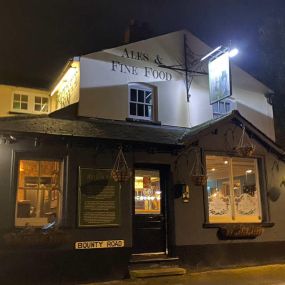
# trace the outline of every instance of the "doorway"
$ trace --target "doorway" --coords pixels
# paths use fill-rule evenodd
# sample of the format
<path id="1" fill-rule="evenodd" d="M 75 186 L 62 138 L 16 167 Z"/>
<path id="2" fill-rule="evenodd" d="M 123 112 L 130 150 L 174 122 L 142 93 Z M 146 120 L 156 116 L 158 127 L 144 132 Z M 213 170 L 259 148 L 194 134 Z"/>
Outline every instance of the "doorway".
<path id="1" fill-rule="evenodd" d="M 133 254 L 146 253 L 166 253 L 167 249 L 166 218 L 166 171 L 161 168 L 145 168 L 139 167 L 135 169 L 134 182 L 134 202 L 133 239 Z"/>

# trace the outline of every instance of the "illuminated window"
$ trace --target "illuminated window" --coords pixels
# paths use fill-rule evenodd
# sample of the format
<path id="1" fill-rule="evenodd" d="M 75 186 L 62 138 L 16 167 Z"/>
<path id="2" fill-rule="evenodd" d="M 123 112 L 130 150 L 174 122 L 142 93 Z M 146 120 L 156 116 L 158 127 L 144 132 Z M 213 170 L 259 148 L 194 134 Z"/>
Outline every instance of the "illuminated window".
<path id="1" fill-rule="evenodd" d="M 129 87 L 129 117 L 132 118 L 136 119 L 153 120 L 154 118 L 154 113 L 153 115 L 154 110 L 153 101 L 154 103 L 153 89 L 147 86 L 135 84 L 130 84 Z"/>
<path id="2" fill-rule="evenodd" d="M 225 99 L 217 102 L 212 105 L 213 111 L 213 118 L 217 118 L 221 116 L 225 115 L 229 113 L 233 110 L 237 108 L 235 108 L 235 103 L 233 100 L 229 99 Z"/>
<path id="3" fill-rule="evenodd" d="M 28 109 L 28 95 L 21 94 L 15 93 L 14 92 L 13 99 L 13 109 L 16 110 L 20 111 L 23 110 L 27 111 Z"/>
<path id="4" fill-rule="evenodd" d="M 135 214 L 161 214 L 161 199 L 160 178 L 159 171 L 151 170 L 136 170 L 135 173 Z"/>
<path id="5" fill-rule="evenodd" d="M 26 225 L 35 226 L 42 226 L 48 223 L 54 218 L 58 221 L 60 220 L 61 216 L 62 185 L 61 172 L 62 163 L 60 161 L 36 160 L 20 160 L 19 164 L 18 173 L 17 196 L 16 200 L 15 221 L 15 226 L 21 227 Z"/>
<path id="6" fill-rule="evenodd" d="M 45 97 L 35 96 L 34 111 L 41 112 L 48 112 L 48 105 L 49 101 L 47 97 Z"/>
<path id="7" fill-rule="evenodd" d="M 24 91 L 18 91 L 13 94 L 12 101 L 12 111 L 16 112 L 25 113 L 48 113 L 49 111 L 49 98 L 48 96 L 36 95 L 32 93 L 28 93 Z"/>
<path id="8" fill-rule="evenodd" d="M 257 159 L 251 158 L 228 157 L 226 156 L 206 155 L 207 174 L 208 214 L 210 223 L 257 223 L 262 221 L 261 207 L 260 190 L 259 177 Z"/>

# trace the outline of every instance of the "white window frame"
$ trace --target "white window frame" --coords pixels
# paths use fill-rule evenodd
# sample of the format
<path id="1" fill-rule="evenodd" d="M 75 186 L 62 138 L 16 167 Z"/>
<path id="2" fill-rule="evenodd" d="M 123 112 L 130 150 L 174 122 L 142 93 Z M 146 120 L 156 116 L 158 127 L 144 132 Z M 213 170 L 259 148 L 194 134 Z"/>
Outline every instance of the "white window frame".
<path id="1" fill-rule="evenodd" d="M 50 98 L 48 95 L 40 94 L 19 90 L 12 92 L 11 105 L 11 112 L 19 113 L 32 114 L 48 114 L 50 111 Z M 18 93 L 21 97 L 23 95 L 28 96 L 28 100 L 27 105 L 28 105 L 27 109 L 15 109 L 14 106 L 14 98 Z M 42 98 L 46 98 L 48 99 L 48 103 L 47 112 L 41 111 L 36 111 L 35 109 L 36 103 L 35 101 L 36 97 L 40 97 L 42 103 Z"/>
<path id="2" fill-rule="evenodd" d="M 232 97 L 231 99 L 227 98 L 226 99 L 218 101 L 213 104 L 212 105 L 213 119 L 218 118 L 229 113 L 233 110 L 236 109 L 236 105 L 234 100 Z M 218 107 L 218 111 L 214 111 L 214 107 L 215 103 Z M 223 104 L 224 111 L 221 111 L 222 107 L 220 106 Z M 230 106 L 228 110 L 226 110 L 226 105 Z"/>
<path id="3" fill-rule="evenodd" d="M 258 204 L 258 209 L 257 209 L 259 217 L 260 217 L 259 220 L 253 219 L 250 221 L 246 222 L 242 220 L 238 220 L 238 216 L 235 212 L 234 207 L 234 186 L 235 182 L 234 180 L 233 165 L 232 161 L 235 156 L 224 155 L 220 154 L 215 154 L 207 153 L 205 157 L 205 162 L 208 155 L 209 156 L 217 156 L 222 157 L 228 161 L 229 167 L 229 175 L 228 179 L 230 192 L 229 193 L 230 198 L 230 203 L 229 207 L 231 208 L 231 220 L 230 218 L 226 219 L 226 221 L 219 220 L 218 222 L 216 221 L 210 221 L 209 205 L 208 194 L 208 189 L 205 190 L 207 194 L 206 195 L 206 200 L 207 206 L 206 204 L 207 212 L 207 223 L 212 224 L 228 224 L 251 223 L 262 223 L 263 219 L 263 209 L 264 205 L 261 198 L 262 194 L 261 193 L 260 168 L 259 165 L 258 158 L 252 157 L 254 161 L 254 167 L 256 171 L 255 175 L 256 187 L 256 192 Z M 238 157 L 239 159 L 243 159 L 243 157 Z"/>
<path id="4" fill-rule="evenodd" d="M 134 119 L 141 120 L 154 121 L 155 119 L 155 105 L 154 88 L 150 86 L 145 85 L 143 84 L 133 83 L 128 85 L 128 117 Z M 145 92 L 147 91 L 152 93 L 152 104 L 149 104 L 145 102 L 139 102 L 137 98 L 137 101 L 132 101 L 131 98 L 131 89 L 141 90 Z M 136 104 L 136 107 L 138 104 L 142 104 L 144 107 L 144 113 L 145 111 L 145 106 L 151 106 L 151 116 L 145 116 L 131 115 L 130 104 L 132 103 Z M 138 113 L 137 111 L 136 114 Z"/>

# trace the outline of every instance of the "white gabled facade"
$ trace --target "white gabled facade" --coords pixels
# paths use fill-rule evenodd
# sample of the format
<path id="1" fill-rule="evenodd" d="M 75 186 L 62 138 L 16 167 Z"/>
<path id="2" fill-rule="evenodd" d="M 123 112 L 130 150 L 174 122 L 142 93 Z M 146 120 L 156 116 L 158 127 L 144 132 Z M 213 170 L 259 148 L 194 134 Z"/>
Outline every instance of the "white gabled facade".
<path id="1" fill-rule="evenodd" d="M 185 34 L 188 45 L 193 53 L 201 57 L 212 50 L 193 35 L 186 31 L 180 31 L 138 42 L 86 55 L 80 58 L 80 87 L 79 116 L 93 117 L 116 120 L 124 120 L 134 116 L 130 115 L 130 84 L 149 87 L 153 89 L 153 121 L 159 121 L 163 125 L 190 127 L 200 124 L 213 118 L 213 109 L 209 102 L 209 91 L 208 76 L 194 76 L 190 90 L 190 99 L 187 103 L 185 80 L 184 73 L 160 67 L 159 64 L 174 66 L 184 63 L 184 46 L 183 39 Z M 232 78 L 232 87 L 231 108 L 236 109 L 245 117 L 274 141 L 275 137 L 272 106 L 268 103 L 265 94 L 270 93 L 270 89 L 236 66 L 232 64 L 231 68 Z"/>
<path id="2" fill-rule="evenodd" d="M 185 72 L 160 67 L 159 65 L 173 66 L 184 65 L 184 37 L 186 37 L 188 46 L 196 57 L 200 58 L 211 50 L 207 45 L 187 31 L 180 31 L 90 54 L 75 59 L 66 66 L 65 70 L 49 92 L 40 90 L 0 85 L 2 101 L 0 112 L 1 116 L 12 114 L 35 114 L 48 113 L 65 107 L 74 103 L 79 103 L 78 116 L 118 120 L 134 119 L 158 122 L 164 125 L 187 127 L 192 127 L 209 120 L 216 116 L 216 106 L 214 112 L 209 100 L 209 84 L 207 75 L 194 76 L 191 84 L 189 102 L 187 100 L 185 80 Z M 231 67 L 232 81 L 232 95 L 226 108 L 236 109 L 246 118 L 270 138 L 275 140 L 274 124 L 272 107 L 267 101 L 265 95 L 273 91 L 236 66 L 232 63 Z M 140 98 L 133 93 L 141 94 Z M 207 69 L 207 62 L 203 68 Z M 145 102 L 141 102 L 143 96 Z"/>

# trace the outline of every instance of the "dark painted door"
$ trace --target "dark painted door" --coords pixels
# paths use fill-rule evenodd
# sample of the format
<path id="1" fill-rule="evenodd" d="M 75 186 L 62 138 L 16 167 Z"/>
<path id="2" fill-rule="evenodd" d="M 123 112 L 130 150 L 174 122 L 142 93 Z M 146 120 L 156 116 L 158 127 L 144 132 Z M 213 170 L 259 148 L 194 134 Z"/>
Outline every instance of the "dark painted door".
<path id="1" fill-rule="evenodd" d="M 160 169 L 141 169 L 139 168 L 135 170 L 134 201 L 134 236 L 133 253 L 166 252 L 166 235 L 165 198 L 165 185 L 164 172 Z"/>

